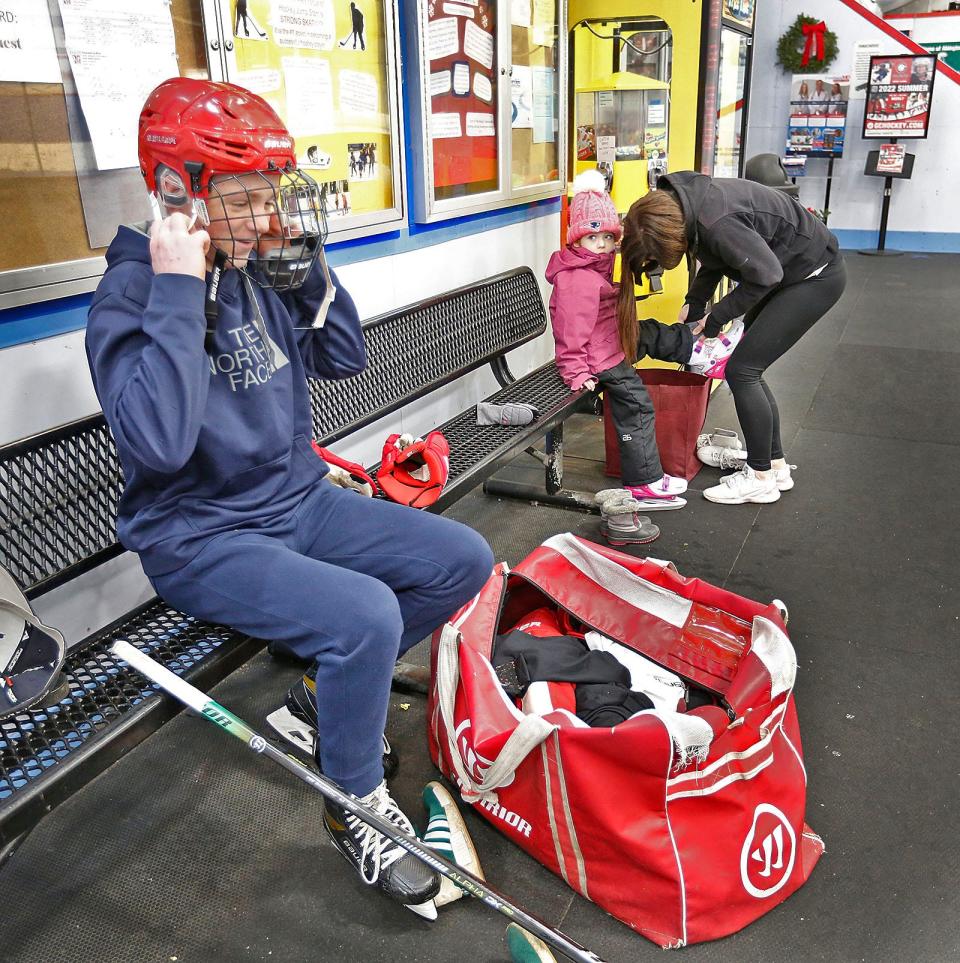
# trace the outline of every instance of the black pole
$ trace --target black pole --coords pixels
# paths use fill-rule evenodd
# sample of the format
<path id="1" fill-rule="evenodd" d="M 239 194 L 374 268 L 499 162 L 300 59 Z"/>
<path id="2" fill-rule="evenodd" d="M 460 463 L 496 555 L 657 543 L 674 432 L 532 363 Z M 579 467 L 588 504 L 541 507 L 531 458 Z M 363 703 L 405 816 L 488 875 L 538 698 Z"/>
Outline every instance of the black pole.
<path id="1" fill-rule="evenodd" d="M 824 212 L 824 223 L 828 223 L 829 211 L 834 159 L 834 155 L 831 155 L 828 162 L 828 167 L 823 210 Z"/>
<path id="2" fill-rule="evenodd" d="M 888 217 L 892 190 L 893 177 L 887 176 L 884 180 L 883 198 L 877 251 L 881 251 L 885 250 L 885 242 L 887 230 Z"/>

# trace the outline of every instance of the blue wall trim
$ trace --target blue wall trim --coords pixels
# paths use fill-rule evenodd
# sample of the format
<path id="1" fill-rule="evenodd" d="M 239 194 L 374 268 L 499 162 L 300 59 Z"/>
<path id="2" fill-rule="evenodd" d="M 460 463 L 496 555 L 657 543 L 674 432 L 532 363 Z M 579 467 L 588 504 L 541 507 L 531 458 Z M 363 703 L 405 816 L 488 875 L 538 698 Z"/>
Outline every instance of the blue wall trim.
<path id="1" fill-rule="evenodd" d="M 37 340 L 84 328 L 93 293 L 89 293 L 0 311 L 0 348 Z"/>
<path id="2" fill-rule="evenodd" d="M 414 230 L 406 228 L 387 234 L 332 244 L 328 247 L 328 261 L 334 267 L 397 254 L 559 213 L 561 201 L 557 197 L 515 207 L 463 217 L 428 225 L 416 225 Z M 0 311 L 0 349 L 49 337 L 84 328 L 92 294 L 89 293 Z"/>
<path id="3" fill-rule="evenodd" d="M 934 232 L 888 231 L 885 243 L 885 248 L 910 252 L 931 253 L 960 253 L 960 233 Z M 869 231 L 831 228 L 843 249 L 877 249 L 879 230 Z"/>

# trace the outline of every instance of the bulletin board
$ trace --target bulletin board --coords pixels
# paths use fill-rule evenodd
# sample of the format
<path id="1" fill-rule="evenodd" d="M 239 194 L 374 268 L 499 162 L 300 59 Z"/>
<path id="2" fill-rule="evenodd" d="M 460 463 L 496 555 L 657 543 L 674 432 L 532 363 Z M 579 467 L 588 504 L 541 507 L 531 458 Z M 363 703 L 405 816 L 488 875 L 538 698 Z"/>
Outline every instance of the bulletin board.
<path id="1" fill-rule="evenodd" d="M 393 75 L 394 33 L 391 5 L 383 0 L 241 0 L 220 0 L 232 38 L 226 57 L 226 79 L 263 96 L 283 119 L 295 140 L 298 163 L 320 184 L 331 232 L 335 234 L 345 225 L 365 219 L 382 223 L 403 214 L 399 165 L 399 124 Z"/>
<path id="2" fill-rule="evenodd" d="M 487 0 L 459 2 L 432 0 L 428 6 L 426 46 L 428 59 L 431 106 L 428 127 L 432 145 L 434 197 L 441 199 L 498 190 L 499 185 L 497 147 L 498 143 L 497 116 L 498 93 L 497 76 L 497 5 Z"/>
<path id="3" fill-rule="evenodd" d="M 102 254 L 105 248 L 91 243 L 86 222 L 93 212 L 85 212 L 78 174 L 76 134 L 72 135 L 68 116 L 69 108 L 77 109 L 72 75 L 62 45 L 63 35 L 55 1 L 50 2 L 60 57 L 62 83 L 0 82 L 0 153 L 0 216 L 5 227 L 0 234 L 0 272 L 19 271 L 88 260 Z M 191 0 L 172 0 L 171 11 L 181 74 L 207 77 L 206 47 L 199 5 Z M 129 193 L 132 185 L 146 201 L 138 169 L 101 173 L 115 175 L 120 193 Z M 10 281 L 0 291 L 14 289 Z M 24 274 L 23 287 L 31 284 Z"/>

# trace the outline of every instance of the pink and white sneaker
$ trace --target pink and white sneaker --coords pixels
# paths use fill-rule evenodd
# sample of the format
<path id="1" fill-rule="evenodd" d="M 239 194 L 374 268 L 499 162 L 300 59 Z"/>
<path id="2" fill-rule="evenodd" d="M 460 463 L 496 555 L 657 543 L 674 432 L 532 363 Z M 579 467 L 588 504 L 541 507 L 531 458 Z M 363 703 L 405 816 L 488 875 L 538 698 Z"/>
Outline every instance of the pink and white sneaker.
<path id="1" fill-rule="evenodd" d="M 630 492 L 635 499 L 644 499 L 655 498 L 664 499 L 682 495 L 688 488 L 687 480 L 664 474 L 661 479 L 642 486 L 624 486 L 626 491 Z"/>
<path id="2" fill-rule="evenodd" d="M 686 365 L 689 371 L 720 381 L 724 378 L 727 362 L 742 339 L 744 332 L 743 320 L 739 318 L 732 322 L 729 329 L 713 339 L 700 338 L 694 344 L 690 358 Z"/>

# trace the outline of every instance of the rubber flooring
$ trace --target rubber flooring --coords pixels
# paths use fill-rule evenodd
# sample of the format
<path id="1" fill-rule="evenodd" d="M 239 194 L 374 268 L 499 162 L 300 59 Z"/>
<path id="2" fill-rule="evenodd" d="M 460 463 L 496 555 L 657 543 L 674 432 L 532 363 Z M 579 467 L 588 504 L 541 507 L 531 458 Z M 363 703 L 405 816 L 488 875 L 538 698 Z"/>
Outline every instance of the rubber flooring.
<path id="1" fill-rule="evenodd" d="M 807 885 L 767 916 L 730 938 L 678 951 L 696 963 L 951 961 L 960 959 L 960 806 L 960 751 L 952 734 L 960 712 L 960 632 L 955 529 L 960 510 L 956 314 L 960 257 L 941 255 L 870 258 L 848 255 L 849 285 L 841 301 L 767 376 L 780 401 L 788 459 L 797 466 L 795 489 L 770 506 L 716 506 L 698 496 L 720 474 L 705 468 L 693 480 L 687 508 L 655 515 L 663 535 L 648 550 L 681 569 L 757 599 L 785 599 L 800 667 L 796 692 L 808 777 L 808 821 L 828 847 Z M 184 713 L 45 819 L 0 872 L 0 958 L 9 963 L 308 961 L 505 963 L 505 919 L 475 901 L 460 900 L 429 924 L 363 887 L 324 838 L 319 796 L 206 723 Z M 612 963 L 661 959 L 663 952 L 579 896 L 471 813 L 466 814 L 488 876 L 499 888 Z M 483 532 L 499 557 L 515 563 L 548 536 L 564 530 L 597 539 L 599 521 L 591 515 L 497 499 L 475 491 L 447 513 Z M 403 758 L 394 794 L 423 827 L 420 788 L 435 775 L 426 750 L 423 698 L 394 693 L 387 730 Z M 263 654 L 218 686 L 215 697 L 259 727 L 298 671 Z M 597 418 L 578 416 L 566 428 L 567 486 L 590 490 L 604 487 L 602 428 Z M 710 403 L 708 427 L 737 426 L 731 399 L 723 386 Z M 503 473 L 533 480 L 543 472 L 524 456 Z M 411 653 L 423 663 L 428 654 L 423 644 Z"/>

